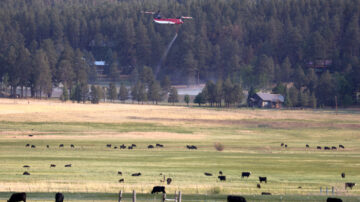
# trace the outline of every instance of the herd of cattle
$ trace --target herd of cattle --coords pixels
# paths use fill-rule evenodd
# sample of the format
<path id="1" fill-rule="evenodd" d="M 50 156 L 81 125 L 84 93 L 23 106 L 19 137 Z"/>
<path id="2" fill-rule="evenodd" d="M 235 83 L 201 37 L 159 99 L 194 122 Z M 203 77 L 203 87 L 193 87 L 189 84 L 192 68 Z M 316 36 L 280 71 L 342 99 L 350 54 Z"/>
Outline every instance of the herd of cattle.
<path id="1" fill-rule="evenodd" d="M 323 146 L 325 147 L 320 146 L 316 146 L 317 151 L 318 150 L 322 150 L 320 149 L 324 148 L 324 150 L 336 150 L 339 148 L 340 149 L 345 149 L 345 147 L 341 144 L 339 144 L 338 148 L 336 146 L 330 146 L 332 147 L 328 146 Z M 287 148 L 288 146 L 287 144 L 283 143 L 281 143 L 280 146 L 283 147 Z M 310 148 L 309 144 L 307 144 L 306 143 L 305 148 L 309 149 L 307 148 Z"/>

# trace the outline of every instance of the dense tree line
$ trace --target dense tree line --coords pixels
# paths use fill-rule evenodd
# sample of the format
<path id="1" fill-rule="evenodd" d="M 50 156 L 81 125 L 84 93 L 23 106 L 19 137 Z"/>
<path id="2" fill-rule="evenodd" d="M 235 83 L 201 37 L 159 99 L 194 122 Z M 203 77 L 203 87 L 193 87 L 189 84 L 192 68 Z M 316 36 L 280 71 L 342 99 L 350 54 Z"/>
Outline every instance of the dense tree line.
<path id="1" fill-rule="evenodd" d="M 273 0 L 209 0 L 205 1 L 193 0 L 172 1 L 168 0 L 141 1 L 83 0 L 58 1 L 52 0 L 30 0 L 24 1 L 2 0 L 0 5 L 0 76 L 2 84 L 11 86 L 13 95 L 17 87 L 31 89 L 31 97 L 50 95 L 52 87 L 61 84 L 69 90 L 68 96 L 80 95 L 79 101 L 83 101 L 88 91 L 85 86 L 96 79 L 96 68 L 92 65 L 94 60 L 104 60 L 108 63 L 104 72 L 114 81 L 118 81 L 120 73 L 131 75 L 131 80 L 137 82 L 144 67 L 156 68 L 163 52 L 175 33 L 177 27 L 153 24 L 151 17 L 140 12 L 147 10 L 160 10 L 164 16 L 173 17 L 182 15 L 193 16 L 193 20 L 185 22 L 180 28 L 178 37 L 159 73 L 155 77 L 161 81 L 167 74 L 174 83 L 192 83 L 211 80 L 221 83 L 229 78 L 231 83 L 246 88 L 267 88 L 273 84 L 279 83 L 294 82 L 294 90 L 288 89 L 286 93 L 292 95 L 296 91 L 306 97 L 314 96 L 319 106 L 334 104 L 334 97 L 337 96 L 340 105 L 355 104 L 355 94 L 360 88 L 360 30 L 359 26 L 360 8 L 360 0 L 295 0 L 291 1 Z M 159 89 L 159 83 L 145 81 L 137 84 L 135 97 L 150 88 Z M 309 65 L 318 61 L 331 61 L 326 71 L 315 73 Z M 148 94 L 146 98 L 156 103 L 159 99 L 159 94 Z M 210 104 L 219 104 L 219 100 L 211 99 Z M 296 101 L 292 106 L 299 106 Z M 140 96 L 138 100 L 146 99 Z"/>

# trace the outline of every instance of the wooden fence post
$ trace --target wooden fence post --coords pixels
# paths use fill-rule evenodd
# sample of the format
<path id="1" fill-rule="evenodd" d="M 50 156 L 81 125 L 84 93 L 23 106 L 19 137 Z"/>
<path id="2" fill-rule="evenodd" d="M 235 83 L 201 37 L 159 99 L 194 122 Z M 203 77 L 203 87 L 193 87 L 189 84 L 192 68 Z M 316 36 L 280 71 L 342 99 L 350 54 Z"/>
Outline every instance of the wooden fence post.
<path id="1" fill-rule="evenodd" d="M 181 190 L 180 192 L 179 190 L 178 202 L 181 202 L 182 200 Z"/>
<path id="2" fill-rule="evenodd" d="M 119 195 L 118 202 L 121 202 L 122 196 L 122 190 L 120 190 Z"/>
<path id="3" fill-rule="evenodd" d="M 133 190 L 133 200 L 131 201 L 136 202 L 136 192 L 137 191 Z"/>
<path id="4" fill-rule="evenodd" d="M 166 193 L 163 193 L 163 195 L 162 202 L 165 202 L 166 200 Z"/>

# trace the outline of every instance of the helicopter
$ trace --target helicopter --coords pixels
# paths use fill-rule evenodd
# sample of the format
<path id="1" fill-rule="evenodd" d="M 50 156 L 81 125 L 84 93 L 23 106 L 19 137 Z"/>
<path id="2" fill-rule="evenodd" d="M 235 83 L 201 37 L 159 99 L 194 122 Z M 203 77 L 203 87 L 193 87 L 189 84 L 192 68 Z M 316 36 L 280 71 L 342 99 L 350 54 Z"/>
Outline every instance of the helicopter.
<path id="1" fill-rule="evenodd" d="M 146 12 L 142 12 L 146 14 L 150 14 L 154 15 L 153 20 L 155 23 L 160 24 L 180 25 L 184 23 L 185 22 L 181 19 L 192 19 L 192 17 L 184 16 L 182 16 L 174 18 L 164 18 L 160 15 L 160 11 L 156 12 L 144 11 Z"/>

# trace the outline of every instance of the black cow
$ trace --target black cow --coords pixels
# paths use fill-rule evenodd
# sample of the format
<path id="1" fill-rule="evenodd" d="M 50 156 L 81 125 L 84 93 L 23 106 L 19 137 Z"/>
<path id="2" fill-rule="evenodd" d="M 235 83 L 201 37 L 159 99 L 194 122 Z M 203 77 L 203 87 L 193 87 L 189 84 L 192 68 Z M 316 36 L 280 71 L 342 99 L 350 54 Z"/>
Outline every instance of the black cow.
<path id="1" fill-rule="evenodd" d="M 122 175 L 122 172 L 120 171 L 118 171 L 118 175 Z"/>
<path id="2" fill-rule="evenodd" d="M 63 194 L 58 192 L 58 193 L 55 194 L 55 202 L 63 202 L 64 198 L 64 195 Z"/>
<path id="3" fill-rule="evenodd" d="M 281 143 L 281 147 L 285 146 L 284 145 L 284 143 Z"/>
<path id="4" fill-rule="evenodd" d="M 165 147 L 161 144 L 158 144 L 157 142 L 156 147 L 164 148 L 162 147 Z"/>
<path id="5" fill-rule="evenodd" d="M 337 147 L 333 146 L 330 148 L 333 150 L 337 150 Z"/>
<path id="6" fill-rule="evenodd" d="M 26 171 L 22 174 L 25 175 L 30 175 L 30 173 Z"/>
<path id="7" fill-rule="evenodd" d="M 259 188 L 260 190 L 261 186 L 258 182 L 257 187 L 258 188 Z"/>
<path id="8" fill-rule="evenodd" d="M 353 183 L 347 182 L 345 184 L 345 189 L 350 188 L 351 189 L 357 184 Z"/>
<path id="9" fill-rule="evenodd" d="M 120 149 L 126 149 L 126 147 L 123 143 L 120 147 Z"/>
<path id="10" fill-rule="evenodd" d="M 64 144 L 60 144 L 59 147 L 64 147 Z"/>
<path id="11" fill-rule="evenodd" d="M 167 193 L 165 191 L 165 187 L 163 186 L 154 186 L 151 192 L 151 194 L 158 193 L 158 192 Z"/>
<path id="12" fill-rule="evenodd" d="M 122 179 L 119 180 L 119 183 L 123 183 L 124 181 L 123 177 Z"/>
<path id="13" fill-rule="evenodd" d="M 324 149 L 325 150 L 330 150 L 330 147 L 325 146 Z"/>
<path id="14" fill-rule="evenodd" d="M 111 144 L 107 144 L 106 147 L 111 148 Z"/>
<path id="15" fill-rule="evenodd" d="M 56 165 L 55 164 L 51 164 L 50 167 L 50 168 L 54 167 L 55 169 Z"/>
<path id="16" fill-rule="evenodd" d="M 155 147 L 152 145 L 148 145 L 148 147 L 146 148 L 151 149 Z"/>
<path id="17" fill-rule="evenodd" d="M 343 173 L 345 172 L 341 173 L 341 177 L 344 178 L 345 178 L 345 173 Z"/>
<path id="18" fill-rule="evenodd" d="M 309 146 L 310 145 L 306 144 L 306 148 L 309 148 Z"/>
<path id="19" fill-rule="evenodd" d="M 26 202 L 26 193 L 24 192 L 20 193 L 16 193 L 12 194 L 9 200 L 7 201 L 10 202 L 17 202 L 21 201 Z"/>
<path id="20" fill-rule="evenodd" d="M 285 148 L 289 147 L 287 146 L 289 145 L 285 144 Z"/>
<path id="21" fill-rule="evenodd" d="M 47 148 L 49 148 L 49 145 L 47 145 Z"/>
<path id="22" fill-rule="evenodd" d="M 223 175 L 223 172 L 221 171 L 219 171 L 219 175 Z"/>
<path id="23" fill-rule="evenodd" d="M 244 197 L 240 196 L 228 195 L 227 200 L 227 202 L 246 202 L 246 199 Z"/>
<path id="24" fill-rule="evenodd" d="M 131 150 L 134 148 L 132 146 L 128 146 L 128 149 Z"/>
<path id="25" fill-rule="evenodd" d="M 30 166 L 29 165 L 25 165 L 22 167 L 26 168 L 30 168 Z"/>
<path id="26" fill-rule="evenodd" d="M 30 147 L 30 144 L 26 144 L 26 147 Z"/>
<path id="27" fill-rule="evenodd" d="M 35 145 L 31 145 L 31 148 L 36 148 L 36 146 Z"/>
<path id="28" fill-rule="evenodd" d="M 117 149 L 117 146 L 115 146 L 114 149 Z"/>
<path id="29" fill-rule="evenodd" d="M 208 176 L 212 176 L 212 174 L 210 173 L 205 172 L 204 175 Z"/>
<path id="30" fill-rule="evenodd" d="M 267 192 L 262 192 L 261 195 L 271 195 L 271 193 Z"/>
<path id="31" fill-rule="evenodd" d="M 133 144 L 130 146 L 135 147 L 136 147 L 136 144 Z"/>
<path id="32" fill-rule="evenodd" d="M 219 180 L 222 181 L 226 181 L 226 176 L 218 176 Z"/>
<path id="33" fill-rule="evenodd" d="M 342 199 L 336 198 L 329 198 L 331 197 L 327 198 L 327 201 L 325 202 L 342 202 Z"/>
<path id="34" fill-rule="evenodd" d="M 317 146 L 317 149 L 320 150 L 323 148 L 321 146 Z"/>
<path id="35" fill-rule="evenodd" d="M 65 167 L 71 167 L 73 165 L 71 164 L 66 164 Z"/>
<path id="36" fill-rule="evenodd" d="M 27 135 L 30 137 L 33 137 L 33 135 L 31 134 Z"/>
<path id="37" fill-rule="evenodd" d="M 344 146 L 340 144 L 339 147 L 340 148 L 345 149 L 345 147 Z"/>
<path id="38" fill-rule="evenodd" d="M 75 147 L 72 143 L 70 146 L 71 148 L 75 148 Z"/>
<path id="39" fill-rule="evenodd" d="M 191 150 L 193 149 L 196 150 L 198 148 L 196 146 L 192 145 L 187 145 L 186 147 Z"/>
<path id="40" fill-rule="evenodd" d="M 259 179 L 260 183 L 264 182 L 267 183 L 267 177 L 260 177 L 259 175 Z"/>
<path id="41" fill-rule="evenodd" d="M 172 179 L 171 178 L 167 178 L 167 180 L 166 180 L 168 185 L 170 185 L 172 181 Z"/>
<path id="42" fill-rule="evenodd" d="M 139 173 L 133 173 L 132 176 L 141 176 L 141 175 L 140 171 Z"/>
<path id="43" fill-rule="evenodd" d="M 242 172 L 242 177 L 241 175 L 242 178 L 247 177 L 248 178 L 251 174 L 251 172 Z"/>

